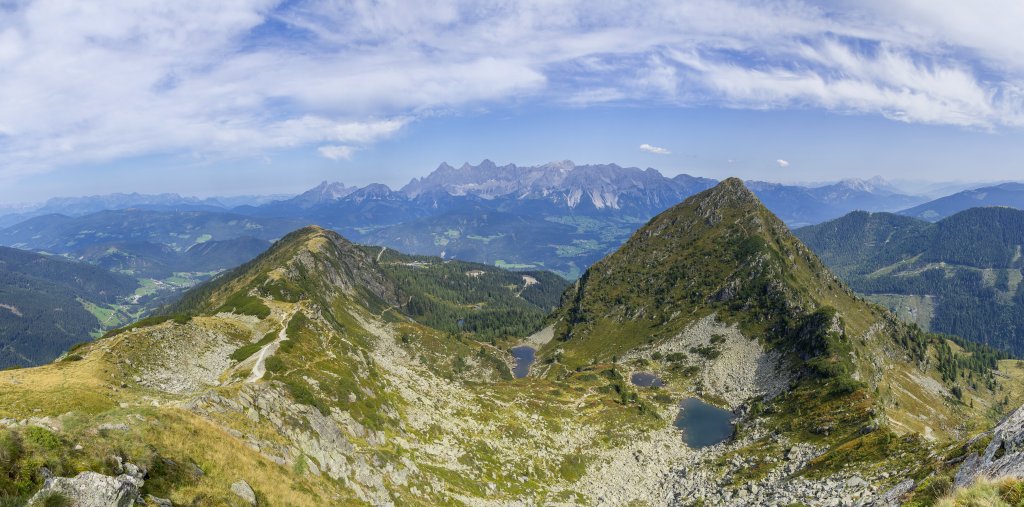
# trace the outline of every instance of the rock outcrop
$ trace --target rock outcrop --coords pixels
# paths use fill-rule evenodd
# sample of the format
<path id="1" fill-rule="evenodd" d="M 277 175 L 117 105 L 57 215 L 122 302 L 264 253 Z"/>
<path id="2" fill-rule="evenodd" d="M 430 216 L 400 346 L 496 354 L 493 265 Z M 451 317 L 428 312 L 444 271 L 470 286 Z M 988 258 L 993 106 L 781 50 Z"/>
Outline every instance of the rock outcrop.
<path id="1" fill-rule="evenodd" d="M 255 492 L 247 482 L 243 480 L 239 480 L 231 485 L 231 491 L 237 496 L 246 502 L 251 505 L 257 505 L 257 498 Z"/>
<path id="2" fill-rule="evenodd" d="M 975 453 L 968 456 L 964 461 L 954 480 L 954 487 L 966 487 L 979 478 L 1024 477 L 1024 407 L 1020 407 L 995 428 L 991 432 L 991 440 L 982 454 Z"/>
<path id="3" fill-rule="evenodd" d="M 42 505 L 44 500 L 55 494 L 61 495 L 70 500 L 72 507 L 128 507 L 134 505 L 139 498 L 142 479 L 125 474 L 114 477 L 88 471 L 79 473 L 76 477 L 52 477 L 47 479 L 42 489 L 29 501 L 28 505 Z"/>

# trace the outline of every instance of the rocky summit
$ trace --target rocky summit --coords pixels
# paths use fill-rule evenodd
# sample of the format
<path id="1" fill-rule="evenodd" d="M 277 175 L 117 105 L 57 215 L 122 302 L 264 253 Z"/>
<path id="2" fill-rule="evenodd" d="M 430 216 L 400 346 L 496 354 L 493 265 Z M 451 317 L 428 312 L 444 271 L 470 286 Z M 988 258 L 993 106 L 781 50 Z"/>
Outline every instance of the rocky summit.
<path id="1" fill-rule="evenodd" d="M 617 251 L 591 267 L 572 285 L 544 272 L 523 273 L 356 245 L 333 232 L 312 226 L 290 233 L 253 260 L 200 286 L 154 315 L 74 348 L 49 366 L 0 371 L 0 494 L 11 505 L 554 505 L 928 505 L 957 485 L 972 488 L 978 478 L 1020 473 L 1020 411 L 996 426 L 1024 397 L 1024 366 L 981 346 L 965 346 L 908 325 L 849 291 L 738 179 L 727 179 L 654 217 Z M 725 437 L 693 446 L 680 405 L 725 411 Z M 536 348 L 536 361 L 512 371 L 523 356 L 509 353 L 517 345 Z M 638 372 L 659 381 L 634 386 Z"/>

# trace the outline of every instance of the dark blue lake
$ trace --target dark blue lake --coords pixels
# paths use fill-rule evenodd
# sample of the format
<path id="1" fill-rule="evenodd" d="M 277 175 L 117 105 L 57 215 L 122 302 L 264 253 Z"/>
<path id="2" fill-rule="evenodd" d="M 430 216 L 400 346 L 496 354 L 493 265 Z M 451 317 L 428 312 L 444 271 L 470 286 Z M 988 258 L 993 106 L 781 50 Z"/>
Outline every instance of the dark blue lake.
<path id="1" fill-rule="evenodd" d="M 515 361 L 515 366 L 513 369 L 514 378 L 523 378 L 527 376 L 531 365 L 535 359 L 535 349 L 528 346 L 521 346 L 510 349 Z"/>
<path id="2" fill-rule="evenodd" d="M 680 401 L 680 411 L 674 423 L 676 427 L 682 430 L 684 442 L 692 448 L 702 448 L 725 441 L 732 436 L 734 429 L 732 422 L 732 413 L 728 411 L 691 397 Z"/>
<path id="3" fill-rule="evenodd" d="M 631 383 L 639 387 L 662 387 L 665 385 L 663 380 L 653 373 L 643 372 L 636 372 L 631 375 Z"/>

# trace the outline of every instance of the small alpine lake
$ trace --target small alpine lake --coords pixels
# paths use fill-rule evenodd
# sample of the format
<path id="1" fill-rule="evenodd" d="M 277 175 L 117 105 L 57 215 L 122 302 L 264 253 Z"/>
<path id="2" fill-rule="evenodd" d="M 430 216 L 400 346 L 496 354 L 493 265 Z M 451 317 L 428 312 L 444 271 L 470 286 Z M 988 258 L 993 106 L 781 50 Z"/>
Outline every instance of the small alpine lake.
<path id="1" fill-rule="evenodd" d="M 665 384 L 663 380 L 655 374 L 647 372 L 636 372 L 631 375 L 630 379 L 632 384 L 639 387 L 663 387 Z"/>
<path id="2" fill-rule="evenodd" d="M 733 435 L 734 429 L 732 422 L 733 416 L 731 412 L 709 404 L 695 397 L 685 398 L 680 403 L 680 411 L 674 423 L 676 427 L 682 430 L 684 442 L 692 448 L 698 449 L 716 444 L 725 441 Z"/>
<path id="3" fill-rule="evenodd" d="M 515 361 L 515 365 L 513 369 L 513 374 L 515 378 L 523 378 L 528 375 L 530 367 L 534 361 L 536 352 L 534 348 L 529 346 L 524 345 L 522 346 L 515 347 L 510 350 Z"/>

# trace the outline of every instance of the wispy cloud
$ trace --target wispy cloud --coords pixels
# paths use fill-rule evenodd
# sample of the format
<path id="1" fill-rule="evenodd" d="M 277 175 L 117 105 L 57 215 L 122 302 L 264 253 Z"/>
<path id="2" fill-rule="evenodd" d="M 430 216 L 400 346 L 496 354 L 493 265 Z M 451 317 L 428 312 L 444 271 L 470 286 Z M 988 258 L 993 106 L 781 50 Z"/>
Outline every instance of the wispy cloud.
<path id="1" fill-rule="evenodd" d="M 752 3 L 737 0 L 501 2 L 443 0 L 426 5 L 404 2 L 340 2 L 259 0 L 157 4 L 124 0 L 99 3 L 29 0 L 0 11 L 0 178 L 65 165 L 99 162 L 152 153 L 248 156 L 279 149 L 366 148 L 425 116 L 513 101 L 586 107 L 598 103 L 641 102 L 665 106 L 704 106 L 760 109 L 817 108 L 842 114 L 877 114 L 897 121 L 994 129 L 1024 126 L 1024 32 L 1018 28 L 1024 5 L 1016 0 L 993 0 L 980 6 L 955 0 L 875 0 L 830 5 L 827 11 L 803 0 Z"/>
<path id="2" fill-rule="evenodd" d="M 344 160 L 349 160 L 355 152 L 355 149 L 350 146 L 340 145 L 329 145 L 325 146 L 318 147 L 318 152 L 324 157 L 335 161 Z"/>
<path id="3" fill-rule="evenodd" d="M 663 155 L 667 155 L 671 154 L 670 150 L 662 147 L 655 146 L 645 143 L 639 146 L 640 150 L 650 153 L 654 154 Z"/>
<path id="4" fill-rule="evenodd" d="M 777 165 L 782 168 L 786 168 L 790 166 L 790 162 L 784 159 L 777 159 L 776 162 Z"/>

